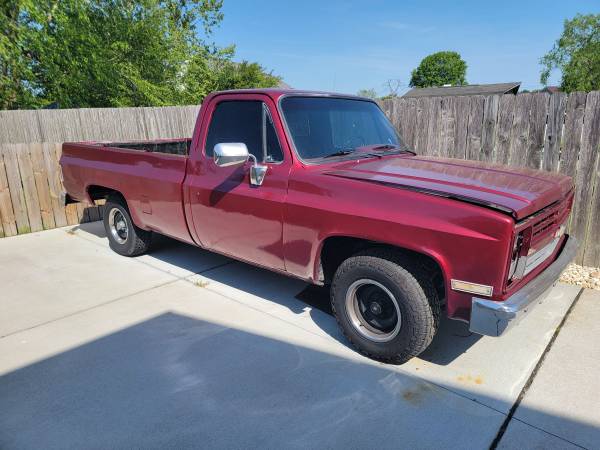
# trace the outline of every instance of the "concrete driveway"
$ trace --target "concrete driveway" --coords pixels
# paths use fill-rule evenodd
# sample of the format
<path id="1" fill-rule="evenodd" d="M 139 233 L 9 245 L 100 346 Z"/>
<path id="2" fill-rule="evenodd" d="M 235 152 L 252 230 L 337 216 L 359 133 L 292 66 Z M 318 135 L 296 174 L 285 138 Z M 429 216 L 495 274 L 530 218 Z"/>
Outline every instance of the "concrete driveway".
<path id="1" fill-rule="evenodd" d="M 600 299 L 574 286 L 557 285 L 546 302 L 508 334 L 498 339 L 471 335 L 465 324 L 445 320 L 433 344 L 421 357 L 399 367 L 380 364 L 362 357 L 347 346 L 328 310 L 327 293 L 290 279 L 161 237 L 152 254 L 128 260 L 110 251 L 100 222 L 0 240 L 0 448 L 280 448 L 460 448 L 597 447 L 600 442 L 598 400 Z M 566 321 L 562 320 L 578 298 Z"/>

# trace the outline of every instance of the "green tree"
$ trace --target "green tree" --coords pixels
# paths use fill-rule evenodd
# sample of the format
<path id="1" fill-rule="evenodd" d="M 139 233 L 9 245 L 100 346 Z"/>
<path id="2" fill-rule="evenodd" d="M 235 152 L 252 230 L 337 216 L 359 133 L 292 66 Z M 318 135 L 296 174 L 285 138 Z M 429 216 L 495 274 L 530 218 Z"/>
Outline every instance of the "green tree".
<path id="1" fill-rule="evenodd" d="M 542 84 L 547 85 L 551 72 L 557 68 L 562 73 L 561 87 L 565 92 L 600 90 L 600 14 L 579 15 L 570 20 L 565 20 L 563 32 L 561 36 L 555 43 L 551 51 L 541 58 L 540 62 L 543 67 L 540 78 Z"/>
<path id="2" fill-rule="evenodd" d="M 271 86 L 280 79 L 266 73 L 258 65 L 238 79 L 241 83 L 231 82 L 223 72 L 230 73 L 234 47 L 220 48 L 208 42 L 213 30 L 222 20 L 222 0 L 5 0 L 0 7 L 0 26 L 2 30 L 0 41 L 0 108 L 37 108 L 55 102 L 64 107 L 150 106 L 198 103 L 210 91 L 227 87 Z"/>
<path id="3" fill-rule="evenodd" d="M 33 101 L 31 91 L 25 88 L 23 81 L 31 79 L 31 68 L 27 61 L 27 54 L 22 51 L 22 26 L 19 22 L 18 17 L 24 1 L 16 0 L 7 0 L 0 3 L 0 109 L 4 109 L 12 105 L 31 105 Z"/>
<path id="4" fill-rule="evenodd" d="M 221 90 L 226 89 L 263 87 L 274 87 L 278 85 L 282 78 L 273 75 L 271 72 L 267 72 L 262 66 L 257 63 L 252 63 L 245 61 L 238 63 L 227 60 L 222 62 L 220 69 L 216 71 L 217 75 L 217 89 Z"/>
<path id="5" fill-rule="evenodd" d="M 423 87 L 442 86 L 446 84 L 457 85 L 466 85 L 466 74 L 467 64 L 461 57 L 459 53 L 452 51 L 441 51 L 425 57 L 420 63 L 418 67 L 411 72 L 411 79 L 409 83 L 411 87 Z"/>
<path id="6" fill-rule="evenodd" d="M 368 89 L 362 89 L 357 92 L 358 97 L 359 96 L 364 97 L 372 99 L 376 99 L 378 97 L 377 93 L 374 88 L 370 88 Z"/>

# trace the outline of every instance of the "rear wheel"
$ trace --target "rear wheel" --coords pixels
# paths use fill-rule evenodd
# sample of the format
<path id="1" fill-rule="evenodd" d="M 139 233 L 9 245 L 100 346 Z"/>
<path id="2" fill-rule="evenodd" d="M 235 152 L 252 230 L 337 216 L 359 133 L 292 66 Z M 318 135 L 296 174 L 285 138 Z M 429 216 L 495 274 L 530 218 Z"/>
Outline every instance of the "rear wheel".
<path id="1" fill-rule="evenodd" d="M 394 364 L 401 364 L 424 351 L 431 342 L 438 328 L 440 313 L 440 301 L 429 276 L 412 261 L 393 251 L 385 249 L 372 249 L 360 253 L 345 260 L 336 271 L 332 285 L 331 294 L 332 308 L 343 332 L 353 345 L 363 354 L 373 359 Z"/>
<path id="2" fill-rule="evenodd" d="M 125 202 L 120 197 L 112 196 L 107 201 L 104 207 L 103 221 L 105 229 L 111 249 L 117 253 L 124 256 L 135 256 L 140 255 L 148 251 L 152 238 L 152 233 L 141 229 L 134 225 Z"/>

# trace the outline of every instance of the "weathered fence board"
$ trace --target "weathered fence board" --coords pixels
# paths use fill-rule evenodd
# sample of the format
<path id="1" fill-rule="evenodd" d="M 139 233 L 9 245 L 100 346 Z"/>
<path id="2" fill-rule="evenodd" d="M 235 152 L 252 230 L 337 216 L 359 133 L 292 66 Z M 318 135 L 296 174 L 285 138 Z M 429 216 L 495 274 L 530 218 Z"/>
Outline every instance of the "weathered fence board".
<path id="1" fill-rule="evenodd" d="M 455 128 L 456 124 L 455 113 L 452 102 L 447 98 L 443 98 L 441 102 L 441 121 L 440 144 L 440 150 L 439 155 L 443 157 L 450 157 L 455 147 L 455 137 L 456 133 Z"/>
<path id="2" fill-rule="evenodd" d="M 523 94 L 515 97 L 515 102 L 512 131 L 511 134 L 511 145 L 509 153 L 508 164 L 512 166 L 518 166 L 522 167 L 526 166 L 527 160 L 527 155 L 529 128 L 530 124 L 529 119 L 531 108 L 531 94 Z"/>
<path id="3" fill-rule="evenodd" d="M 2 145 L 1 150 L 4 161 L 11 200 L 18 234 L 31 232 L 31 230 L 27 213 L 26 203 L 17 160 L 16 150 L 14 146 Z"/>
<path id="4" fill-rule="evenodd" d="M 591 265 L 595 262 L 600 248 L 600 227 L 593 220 L 598 217 L 598 210 L 600 203 L 598 199 L 599 191 L 598 167 L 600 155 L 600 92 L 593 92 L 588 95 L 584 120 L 584 127 L 582 135 L 582 147 L 579 160 L 582 165 L 586 163 L 581 181 L 578 173 L 577 179 L 582 185 L 581 190 L 579 210 L 578 216 L 585 218 L 584 227 L 579 235 L 580 239 L 585 237 L 584 245 L 580 247 L 579 252 L 583 259 L 584 264 Z"/>
<path id="5" fill-rule="evenodd" d="M 42 221 L 39 202 L 33 173 L 33 169 L 29 152 L 30 144 L 16 144 L 14 150 L 17 156 L 22 187 L 31 231 L 40 231 L 44 229 Z"/>
<path id="6" fill-rule="evenodd" d="M 428 150 L 427 154 L 433 156 L 439 156 L 440 140 L 441 107 L 440 99 L 430 99 L 429 112 L 427 134 Z"/>
<path id="7" fill-rule="evenodd" d="M 579 153 L 581 145 L 581 137 L 585 110 L 585 106 L 587 95 L 584 93 L 574 93 L 568 96 L 563 127 L 563 131 L 562 144 L 560 149 L 559 168 L 559 172 L 575 178 Z M 573 220 L 573 214 L 571 214 L 567 230 L 570 234 L 572 232 Z"/>
<path id="8" fill-rule="evenodd" d="M 430 104 L 428 98 L 418 98 L 417 103 L 416 110 L 417 114 L 416 127 L 415 148 L 423 149 L 421 153 L 426 155 L 426 149 L 428 149 L 427 136 L 429 118 Z"/>
<path id="9" fill-rule="evenodd" d="M 454 148 L 450 149 L 449 156 L 455 158 L 466 159 L 466 149 L 470 101 L 469 97 L 457 97 L 452 100 L 453 106 L 453 112 L 455 119 L 455 125 Z"/>
<path id="10" fill-rule="evenodd" d="M 583 245 L 584 251 L 583 263 L 586 265 L 596 267 L 600 266 L 600 156 L 597 152 L 596 160 L 595 179 L 593 197 L 588 208 L 588 221 L 589 227 L 587 231 L 586 241 Z"/>
<path id="11" fill-rule="evenodd" d="M 548 107 L 548 116 L 546 130 L 544 140 L 543 159 L 541 168 L 548 171 L 557 171 L 560 155 L 560 148 L 563 129 L 567 96 L 563 93 L 558 93 L 550 96 Z"/>
<path id="12" fill-rule="evenodd" d="M 381 102 L 382 107 L 407 144 L 415 149 L 419 154 L 477 160 L 556 171 L 572 176 L 577 186 L 573 212 L 569 229 L 578 239 L 581 246 L 577 262 L 600 267 L 600 126 L 600 93 L 582 93 L 564 94 L 528 93 L 518 95 L 396 99 L 388 99 Z M 87 208 L 79 205 L 60 206 L 59 196 L 62 189 L 59 165 L 61 143 L 66 141 L 99 140 L 123 141 L 191 136 L 199 106 L 180 107 L 21 111 L 0 111 L 0 236 L 9 236 L 34 230 L 101 219 L 101 206 Z"/>
<path id="13" fill-rule="evenodd" d="M 576 193 L 572 216 L 572 232 L 583 244 L 585 241 L 589 215 L 585 213 L 591 202 L 595 166 L 595 162 L 598 151 L 593 145 L 594 138 L 593 133 L 598 131 L 594 125 L 595 109 L 599 108 L 597 96 L 590 94 L 587 98 L 584 117 L 580 149 L 575 178 Z M 580 245 L 578 253 L 577 259 L 582 261 L 584 252 L 584 245 Z"/>
<path id="14" fill-rule="evenodd" d="M 545 93 L 539 93 L 532 96 L 530 117 L 529 118 L 529 132 L 527 144 L 527 158 L 526 166 L 535 169 L 541 169 L 542 156 L 546 124 L 548 112 L 548 104 L 549 94 Z"/>
<path id="15" fill-rule="evenodd" d="M 3 148 L 0 144 L 0 223 L 2 223 L 2 231 L 4 236 L 13 236 L 17 234 L 17 227 L 11 199 L 11 194 L 7 177 L 3 154 Z"/>
<path id="16" fill-rule="evenodd" d="M 402 110 L 398 107 L 395 108 L 403 112 L 402 118 L 404 125 L 404 130 L 402 135 L 406 141 L 409 146 L 414 147 L 416 142 L 417 109 L 417 102 L 414 98 L 408 100 L 406 108 Z M 398 103 L 393 102 L 394 106 Z"/>
<path id="17" fill-rule="evenodd" d="M 33 171 L 33 175 L 39 203 L 39 208 L 44 229 L 50 229 L 56 227 L 54 216 L 52 209 L 48 180 L 48 176 L 44 161 L 42 144 L 30 144 L 30 155 Z"/>
<path id="18" fill-rule="evenodd" d="M 499 102 L 499 96 L 489 96 L 485 98 L 484 107 L 482 129 L 481 148 L 478 159 L 484 161 L 490 162 L 494 160 L 495 145 L 497 121 Z"/>
<path id="19" fill-rule="evenodd" d="M 467 133 L 466 151 L 467 159 L 479 160 L 480 156 L 483 128 L 483 115 L 485 98 L 482 96 L 472 96 L 470 100 L 469 118 L 467 128 Z"/>
<path id="20" fill-rule="evenodd" d="M 500 97 L 499 105 L 496 141 L 495 162 L 502 164 L 508 164 L 511 146 L 511 137 L 513 126 L 514 113 L 516 98 L 514 95 L 504 95 Z"/>

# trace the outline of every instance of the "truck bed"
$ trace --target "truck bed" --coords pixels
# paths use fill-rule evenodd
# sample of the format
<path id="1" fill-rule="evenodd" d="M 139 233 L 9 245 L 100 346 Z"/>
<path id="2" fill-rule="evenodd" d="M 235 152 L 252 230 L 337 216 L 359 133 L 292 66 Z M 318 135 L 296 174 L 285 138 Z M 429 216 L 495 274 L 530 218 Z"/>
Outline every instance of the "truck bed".
<path id="1" fill-rule="evenodd" d="M 191 142 L 191 138 L 125 142 L 86 142 L 64 143 L 62 149 L 61 165 L 66 190 L 73 199 L 89 204 L 101 197 L 106 190 L 113 189 L 123 194 L 133 219 L 138 226 L 143 229 L 156 231 L 183 241 L 193 243 L 184 214 L 182 184 L 186 174 L 187 157 Z"/>
<path id="2" fill-rule="evenodd" d="M 186 138 L 184 139 L 173 139 L 165 140 L 143 141 L 117 142 L 101 143 L 100 146 L 114 148 L 119 148 L 155 153 L 160 153 L 184 156 L 188 156 L 191 143 L 191 138 Z"/>

